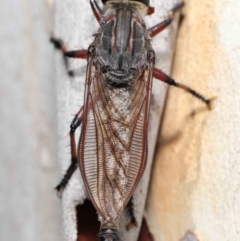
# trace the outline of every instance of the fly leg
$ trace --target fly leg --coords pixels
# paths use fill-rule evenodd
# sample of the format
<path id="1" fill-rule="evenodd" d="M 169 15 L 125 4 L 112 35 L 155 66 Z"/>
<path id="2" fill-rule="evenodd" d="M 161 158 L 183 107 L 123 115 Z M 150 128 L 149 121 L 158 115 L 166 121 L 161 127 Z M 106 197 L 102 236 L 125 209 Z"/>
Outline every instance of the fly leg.
<path id="1" fill-rule="evenodd" d="M 62 195 L 62 193 L 69 181 L 72 175 L 78 166 L 77 152 L 76 148 L 75 135 L 75 131 L 80 125 L 82 121 L 83 115 L 83 107 L 81 107 L 77 114 L 75 116 L 70 126 L 70 134 L 69 132 L 70 137 L 71 155 L 71 163 L 66 172 L 60 183 L 56 186 L 57 193 L 60 198 Z"/>
<path id="2" fill-rule="evenodd" d="M 137 227 L 138 225 L 137 221 L 136 220 L 135 213 L 134 215 L 134 210 L 133 197 L 131 197 L 126 207 L 127 214 L 129 215 L 130 221 L 130 222 L 126 224 L 126 229 L 129 230 L 133 227 Z"/>
<path id="3" fill-rule="evenodd" d="M 88 54 L 88 52 L 87 50 L 83 50 L 73 51 L 67 52 L 66 47 L 61 39 L 58 39 L 52 36 L 50 39 L 50 42 L 53 44 L 56 49 L 61 51 L 62 53 L 64 62 L 68 75 L 71 77 L 75 75 L 74 70 L 69 70 L 69 62 L 67 57 L 79 58 L 86 59 Z"/>
<path id="4" fill-rule="evenodd" d="M 95 16 L 95 17 L 99 23 L 101 22 L 102 18 L 102 11 L 99 6 L 95 0 L 90 0 L 90 4 L 93 12 Z"/>
<path id="5" fill-rule="evenodd" d="M 63 55 L 63 58 L 64 62 L 67 72 L 70 77 L 74 75 L 73 71 L 71 70 L 69 70 L 69 65 L 67 57 L 65 56 L 66 50 L 66 48 L 62 40 L 60 39 L 58 39 L 52 36 L 50 39 L 50 41 L 54 46 L 56 49 L 61 51 Z"/>
<path id="6" fill-rule="evenodd" d="M 147 15 L 150 15 L 154 13 L 155 12 L 155 8 L 151 6 L 148 6 L 147 11 Z"/>
<path id="7" fill-rule="evenodd" d="M 161 69 L 154 68 L 153 72 L 153 76 L 157 79 L 166 83 L 182 89 L 186 91 L 195 97 L 199 99 L 205 103 L 207 105 L 208 109 L 211 109 L 211 100 L 212 102 L 213 98 L 208 99 L 206 98 L 201 94 L 189 87 L 183 84 L 177 82 L 169 76 L 160 70 Z"/>
<path id="8" fill-rule="evenodd" d="M 73 51 L 69 51 L 64 53 L 65 57 L 75 58 L 86 59 L 87 59 L 88 54 L 88 50 L 75 50 Z"/>
<path id="9" fill-rule="evenodd" d="M 69 63 L 67 57 L 76 58 L 87 59 L 88 54 L 88 50 L 81 50 L 71 51 L 67 51 L 66 47 L 61 39 L 58 39 L 53 36 L 50 38 L 50 42 L 54 45 L 54 47 L 62 52 L 64 61 L 67 71 L 68 75 L 71 77 L 75 75 L 74 70 L 69 70 Z M 90 0 L 90 4 L 93 12 L 98 22 L 100 23 L 102 19 L 102 11 L 96 1 L 97 0 Z"/>
<path id="10" fill-rule="evenodd" d="M 182 2 L 177 3 L 168 13 L 169 17 L 160 23 L 154 26 L 149 29 L 148 30 L 148 34 L 150 37 L 154 37 L 155 36 L 162 31 L 171 24 L 173 20 L 174 14 L 176 12 L 184 6 L 184 2 L 180 1 Z"/>

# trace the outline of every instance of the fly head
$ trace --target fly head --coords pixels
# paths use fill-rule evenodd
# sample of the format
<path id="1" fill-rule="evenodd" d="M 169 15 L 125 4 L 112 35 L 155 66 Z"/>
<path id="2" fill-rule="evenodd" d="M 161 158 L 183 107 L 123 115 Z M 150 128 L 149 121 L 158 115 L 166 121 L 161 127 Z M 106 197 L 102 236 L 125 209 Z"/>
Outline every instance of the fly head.
<path id="1" fill-rule="evenodd" d="M 141 3 L 147 6 L 149 6 L 149 0 L 131 0 L 131 2 L 136 2 Z M 102 0 L 102 2 L 105 6 L 106 3 L 111 1 L 112 3 L 113 0 Z M 123 2 L 120 0 L 115 0 L 117 2 Z"/>

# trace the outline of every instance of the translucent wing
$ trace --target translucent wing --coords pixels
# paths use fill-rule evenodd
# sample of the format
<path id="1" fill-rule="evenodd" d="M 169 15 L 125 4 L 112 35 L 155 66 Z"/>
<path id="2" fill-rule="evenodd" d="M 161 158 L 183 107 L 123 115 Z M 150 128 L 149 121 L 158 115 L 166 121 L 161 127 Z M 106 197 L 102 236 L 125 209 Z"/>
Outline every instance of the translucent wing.
<path id="1" fill-rule="evenodd" d="M 80 166 L 83 178 L 92 201 L 100 216 L 106 222 L 110 221 L 113 223 L 117 222 L 125 206 L 136 187 L 143 173 L 146 164 L 147 154 L 147 131 L 149 110 L 150 94 L 152 83 L 152 66 L 148 66 L 139 79 L 126 88 L 115 88 L 108 86 L 101 73 L 96 70 L 91 58 L 88 64 L 85 97 L 82 132 L 79 145 L 80 159 Z"/>

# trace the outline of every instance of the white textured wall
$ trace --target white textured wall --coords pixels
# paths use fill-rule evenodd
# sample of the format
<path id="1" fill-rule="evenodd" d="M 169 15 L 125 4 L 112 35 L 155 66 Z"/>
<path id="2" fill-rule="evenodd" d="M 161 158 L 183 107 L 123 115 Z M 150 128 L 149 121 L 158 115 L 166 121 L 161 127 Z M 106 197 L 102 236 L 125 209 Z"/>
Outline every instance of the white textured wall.
<path id="1" fill-rule="evenodd" d="M 199 112 L 194 118 L 189 117 L 190 112 L 203 106 L 199 101 L 177 89 L 171 88 L 169 94 L 159 139 L 162 144 L 158 151 L 151 186 L 150 198 L 148 202 L 148 213 L 151 218 L 151 226 L 158 241 L 177 241 L 184 237 L 186 232 L 191 231 L 193 235 L 185 236 L 184 241 L 188 240 L 211 241 L 215 240 L 222 241 L 240 241 L 240 235 L 240 93 L 240 2 L 232 0 L 226 1 L 204 0 L 200 1 L 186 0 L 186 6 L 184 12 L 185 17 L 180 28 L 173 71 L 173 78 L 190 85 L 207 96 L 216 95 L 217 99 L 214 102 L 212 111 Z"/>
<path id="2" fill-rule="evenodd" d="M 23 1 L 17 0 L 6 1 L 2 0 L 0 6 L 0 120 L 0 239 L 4 241 L 60 241 L 60 207 L 53 188 L 57 181 L 55 147 L 56 143 L 55 132 L 55 95 L 53 74 L 54 70 L 53 57 L 53 49 L 49 42 L 49 38 L 52 27 L 51 22 L 51 1 L 27 0 Z"/>

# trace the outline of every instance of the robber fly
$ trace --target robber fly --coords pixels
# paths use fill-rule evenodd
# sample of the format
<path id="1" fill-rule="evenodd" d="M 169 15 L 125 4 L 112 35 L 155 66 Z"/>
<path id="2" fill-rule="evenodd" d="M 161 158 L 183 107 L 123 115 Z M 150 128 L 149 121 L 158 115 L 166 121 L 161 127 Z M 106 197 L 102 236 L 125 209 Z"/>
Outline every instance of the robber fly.
<path id="1" fill-rule="evenodd" d="M 178 83 L 159 69 L 155 68 L 155 54 L 150 42 L 152 38 L 172 23 L 173 14 L 183 6 L 183 2 L 178 3 L 169 13 L 169 18 L 149 29 L 146 28 L 143 18 L 144 15 L 152 13 L 153 8 L 149 6 L 149 0 L 102 0 L 105 7 L 103 12 L 95 0 L 89 0 L 96 19 L 100 24 L 100 28 L 94 36 L 94 40 L 87 50 L 81 50 L 66 52 L 62 42 L 56 39 L 52 38 L 55 47 L 60 48 L 67 57 L 80 58 L 87 58 L 88 62 L 86 76 L 84 105 L 78 112 L 72 122 L 70 133 L 72 163 L 63 179 L 56 189 L 61 193 L 75 169 L 79 166 L 87 191 L 92 202 L 97 211 L 101 225 L 97 240 L 119 241 L 119 220 L 125 207 L 129 201 L 143 174 L 147 160 L 147 137 L 150 101 L 153 77 L 166 83 L 184 89 L 210 106 L 210 99 L 207 99 L 187 86 Z M 82 123 L 82 129 L 78 147 L 76 148 L 74 132 Z"/>

